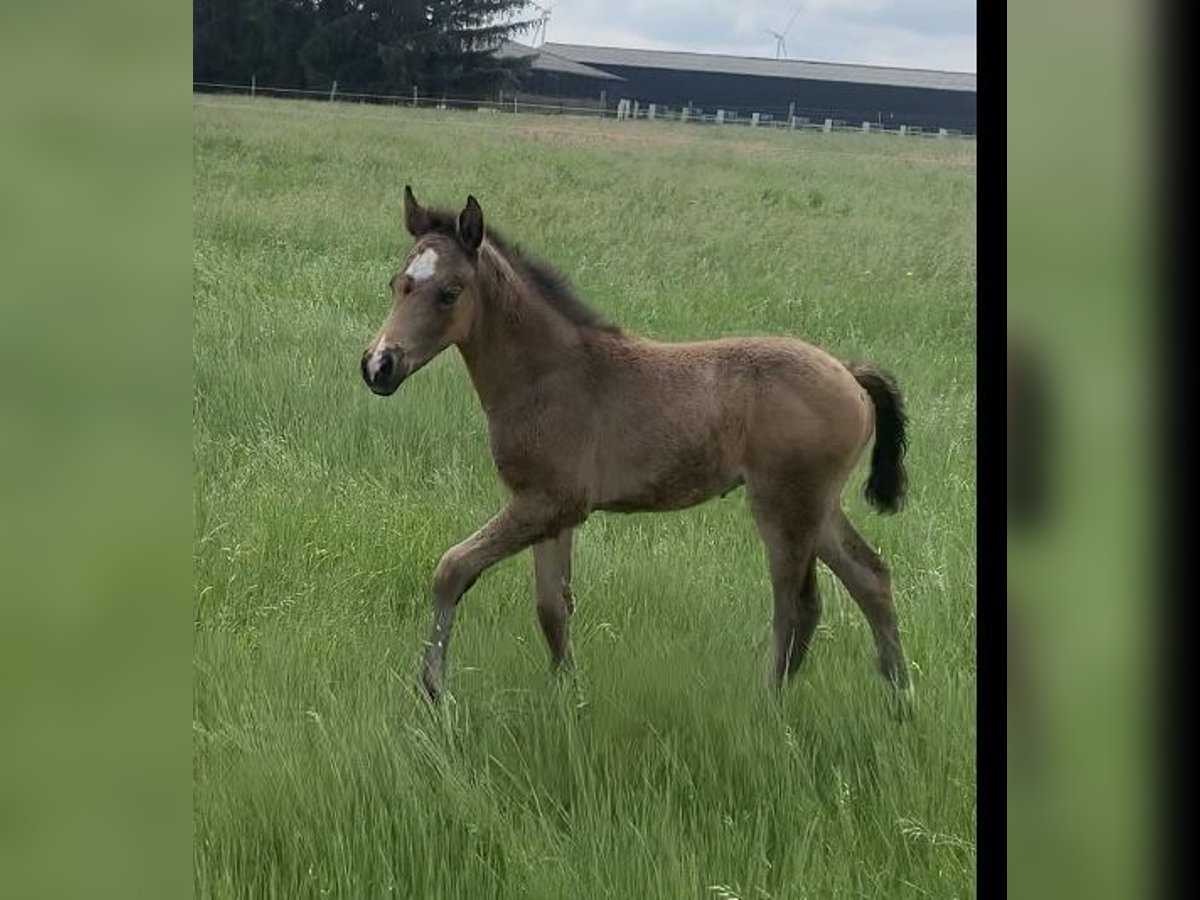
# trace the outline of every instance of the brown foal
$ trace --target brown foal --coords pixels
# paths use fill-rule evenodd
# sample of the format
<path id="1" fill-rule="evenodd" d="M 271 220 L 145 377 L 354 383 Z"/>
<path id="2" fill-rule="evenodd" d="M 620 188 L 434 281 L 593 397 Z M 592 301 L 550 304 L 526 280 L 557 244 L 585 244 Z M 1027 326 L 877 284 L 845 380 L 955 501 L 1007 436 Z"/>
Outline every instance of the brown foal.
<path id="1" fill-rule="evenodd" d="M 538 618 L 555 668 L 570 661 L 572 532 L 595 510 L 626 512 L 683 509 L 743 485 L 767 553 L 774 596 L 774 677 L 779 683 L 796 671 L 805 656 L 820 615 L 814 564 L 820 558 L 844 584 L 871 625 L 883 674 L 892 685 L 906 689 L 908 681 L 887 566 L 847 520 L 839 500 L 847 479 L 874 436 L 866 496 L 882 512 L 898 510 L 904 494 L 905 414 L 892 376 L 871 366 L 846 363 L 800 340 L 768 337 L 665 344 L 626 333 L 602 321 L 554 270 L 484 228 L 482 210 L 472 195 L 460 213 L 423 208 L 405 187 L 405 225 L 415 241 L 402 270 L 392 280 L 391 311 L 361 360 L 362 375 L 372 392 L 386 396 L 448 346 L 457 345 L 486 414 L 492 457 L 511 498 L 497 515 L 442 557 L 433 579 L 434 617 L 422 674 L 424 689 L 437 700 L 458 601 L 486 568 L 532 546 Z"/>

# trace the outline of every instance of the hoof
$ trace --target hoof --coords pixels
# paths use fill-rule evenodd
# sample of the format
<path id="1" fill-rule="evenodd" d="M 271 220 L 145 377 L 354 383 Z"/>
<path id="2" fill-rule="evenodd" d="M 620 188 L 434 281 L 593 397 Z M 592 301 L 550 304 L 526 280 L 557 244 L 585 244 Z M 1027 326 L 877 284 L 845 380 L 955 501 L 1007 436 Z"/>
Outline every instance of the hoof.
<path id="1" fill-rule="evenodd" d="M 916 710 L 916 695 L 911 683 L 901 687 L 893 687 L 890 691 L 889 706 L 896 719 L 900 721 L 908 721 L 912 719 Z"/>
<path id="2" fill-rule="evenodd" d="M 438 679 L 427 670 L 422 673 L 420 681 L 420 692 L 432 703 L 437 704 L 441 698 L 441 688 Z"/>

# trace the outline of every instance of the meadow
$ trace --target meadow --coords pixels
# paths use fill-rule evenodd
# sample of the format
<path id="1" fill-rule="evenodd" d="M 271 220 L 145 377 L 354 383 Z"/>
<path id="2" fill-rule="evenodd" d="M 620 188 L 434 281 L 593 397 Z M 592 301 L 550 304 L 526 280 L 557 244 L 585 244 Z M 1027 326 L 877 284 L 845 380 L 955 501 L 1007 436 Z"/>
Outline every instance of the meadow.
<path id="1" fill-rule="evenodd" d="M 601 898 L 963 898 L 975 895 L 975 144 L 961 141 L 514 116 L 198 96 L 194 97 L 194 886 L 197 897 Z M 917 700 L 908 722 L 892 717 L 866 623 L 840 584 L 820 570 L 824 616 L 801 674 L 779 695 L 767 688 L 771 600 L 764 556 L 741 491 L 684 513 L 593 516 L 575 538 L 575 678 L 552 679 L 533 607 L 531 557 L 525 553 L 490 570 L 463 599 L 447 673 L 451 699 L 432 712 L 413 690 L 430 614 L 430 578 L 441 553 L 488 519 L 505 497 L 489 459 L 484 419 L 457 352 L 446 352 L 386 400 L 370 395 L 359 377 L 359 357 L 388 309 L 388 282 L 410 242 L 399 213 L 406 182 L 428 205 L 457 206 L 474 192 L 488 222 L 558 266 L 597 309 L 626 329 L 668 341 L 732 334 L 793 334 L 848 358 L 869 360 L 896 373 L 910 411 L 909 502 L 899 515 L 883 518 L 865 505 L 860 469 L 844 496 L 849 516 L 889 562 Z"/>

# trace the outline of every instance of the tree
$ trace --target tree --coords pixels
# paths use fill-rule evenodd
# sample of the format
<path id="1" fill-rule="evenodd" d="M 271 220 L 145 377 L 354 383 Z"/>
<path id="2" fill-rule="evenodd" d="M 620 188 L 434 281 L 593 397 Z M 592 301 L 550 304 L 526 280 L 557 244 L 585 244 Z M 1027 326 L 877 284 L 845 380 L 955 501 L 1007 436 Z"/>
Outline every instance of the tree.
<path id="1" fill-rule="evenodd" d="M 462 96 L 489 96 L 496 88 L 513 84 L 530 61 L 526 59 L 498 59 L 492 54 L 502 41 L 532 27 L 535 20 L 521 17 L 531 4 L 526 0 L 193 0 L 194 74 L 195 80 L 244 84 L 254 75 L 261 84 L 326 90 L 336 81 L 343 92 L 406 93 L 416 84 L 422 92 Z"/>
<path id="2" fill-rule="evenodd" d="M 254 75 L 267 84 L 295 85 L 302 76 L 298 61 L 298 50 L 311 31 L 315 3 L 310 0 L 193 0 L 194 79 L 201 81 L 244 83 Z"/>

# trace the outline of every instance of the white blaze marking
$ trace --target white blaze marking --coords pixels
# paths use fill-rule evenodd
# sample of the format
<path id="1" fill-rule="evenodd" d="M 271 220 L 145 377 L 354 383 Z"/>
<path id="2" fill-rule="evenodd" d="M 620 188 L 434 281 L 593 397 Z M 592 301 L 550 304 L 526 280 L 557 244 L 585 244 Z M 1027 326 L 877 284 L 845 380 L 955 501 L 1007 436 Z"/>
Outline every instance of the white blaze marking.
<path id="1" fill-rule="evenodd" d="M 416 282 L 426 281 L 434 276 L 438 257 L 434 249 L 428 248 L 416 256 L 405 271 L 406 275 Z"/>
<path id="2" fill-rule="evenodd" d="M 377 344 L 367 362 L 367 370 L 370 377 L 374 379 L 382 365 L 384 356 L 384 345 L 382 341 Z"/>

